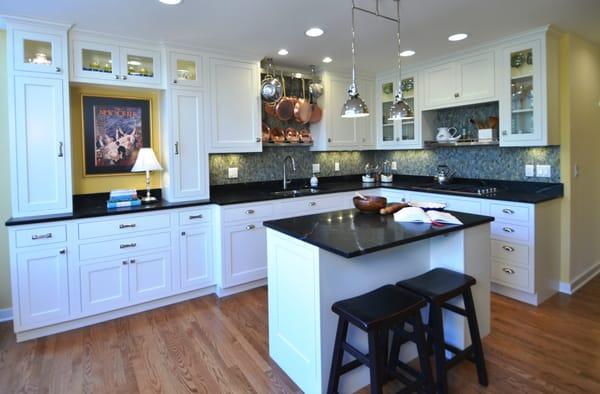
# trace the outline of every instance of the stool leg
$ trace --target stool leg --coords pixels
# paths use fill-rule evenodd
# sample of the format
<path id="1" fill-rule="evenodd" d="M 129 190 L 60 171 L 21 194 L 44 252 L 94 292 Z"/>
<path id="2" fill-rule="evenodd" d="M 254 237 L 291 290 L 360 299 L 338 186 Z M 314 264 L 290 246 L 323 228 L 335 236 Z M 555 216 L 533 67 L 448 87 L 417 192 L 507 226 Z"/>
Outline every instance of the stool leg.
<path id="1" fill-rule="evenodd" d="M 397 332 L 398 328 L 394 327 L 392 329 L 393 332 L 392 343 L 390 348 L 390 352 L 388 360 L 388 368 L 391 370 L 395 370 L 397 366 L 399 356 L 400 348 L 402 344 L 402 340 L 401 336 Z M 403 322 L 399 324 L 405 324 Z"/>
<path id="2" fill-rule="evenodd" d="M 448 393 L 448 389 L 445 364 L 446 364 L 445 349 L 445 342 L 443 324 L 443 319 L 441 307 L 431 302 L 429 311 L 430 315 L 429 319 L 430 327 L 430 331 L 432 334 L 436 371 L 436 384 L 438 393 L 443 394 Z"/>
<path id="3" fill-rule="evenodd" d="M 420 365 L 421 373 L 423 381 L 423 385 L 426 393 L 430 394 L 434 394 L 434 382 L 428 355 L 428 348 L 426 343 L 424 326 L 421 317 L 420 312 L 417 312 L 413 320 L 413 339 L 416 343 Z"/>
<path id="4" fill-rule="evenodd" d="M 338 392 L 339 381 L 341 376 L 341 369 L 343 361 L 343 356 L 344 352 L 342 344 L 346 339 L 348 328 L 348 321 L 341 317 L 339 317 L 334 346 L 327 392 L 329 394 L 334 394 Z"/>
<path id="5" fill-rule="evenodd" d="M 478 377 L 480 385 L 484 386 L 488 386 L 488 379 L 482 345 L 477 321 L 475 308 L 471 290 L 469 287 L 463 294 L 463 298 L 465 306 L 472 344 L 472 348 L 477 370 Z"/>
<path id="6" fill-rule="evenodd" d="M 380 337 L 380 330 L 374 329 L 368 332 L 369 361 L 370 379 L 370 394 L 382 394 L 382 370 L 385 366 L 382 357 L 380 346 L 381 342 Z"/>

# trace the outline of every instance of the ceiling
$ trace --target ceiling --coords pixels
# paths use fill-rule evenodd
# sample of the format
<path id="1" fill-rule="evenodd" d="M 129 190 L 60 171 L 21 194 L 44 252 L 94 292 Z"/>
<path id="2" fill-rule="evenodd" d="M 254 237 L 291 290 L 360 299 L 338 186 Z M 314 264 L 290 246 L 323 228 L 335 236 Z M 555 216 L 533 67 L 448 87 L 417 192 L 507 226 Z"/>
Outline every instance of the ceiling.
<path id="1" fill-rule="evenodd" d="M 348 70 L 351 63 L 350 40 L 351 0 L 185 0 L 178 6 L 165 6 L 154 0 L 23 0 L 15 1 L 1 0 L 0 14 L 31 17 L 73 24 L 79 28 L 156 41 L 172 42 L 252 56 L 258 59 L 270 54 L 279 64 L 300 65 L 316 64 L 325 69 Z M 402 0 L 402 46 L 416 51 L 417 55 L 404 59 L 405 64 L 424 61 L 506 36 L 549 24 L 562 30 L 576 33 L 600 45 L 600 0 Z M 375 73 L 393 69 L 395 65 L 395 23 L 359 12 L 356 19 L 358 64 L 359 70 Z M 312 26 L 321 26 L 326 33 L 319 38 L 306 38 L 303 31 Z M 395 17 L 395 3 L 391 0 L 381 0 L 381 13 Z M 447 42 L 447 35 L 458 32 L 470 33 L 468 40 L 455 43 Z M 358 6 L 374 9 L 376 0 L 355 0 Z M 279 48 L 286 48 L 290 54 L 284 57 L 276 55 Z M 325 66 L 320 60 L 327 55 L 335 61 Z"/>

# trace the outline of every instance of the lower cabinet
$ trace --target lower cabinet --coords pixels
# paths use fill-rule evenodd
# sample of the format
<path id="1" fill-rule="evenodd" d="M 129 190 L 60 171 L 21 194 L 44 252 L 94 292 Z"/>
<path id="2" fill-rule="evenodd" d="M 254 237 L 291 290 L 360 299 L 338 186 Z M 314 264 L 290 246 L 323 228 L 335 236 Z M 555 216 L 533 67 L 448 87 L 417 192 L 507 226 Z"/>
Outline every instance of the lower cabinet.
<path id="1" fill-rule="evenodd" d="M 266 278 L 267 274 L 267 257 L 266 230 L 262 225 L 262 221 L 238 224 L 227 224 L 222 227 L 222 287 L 225 288 L 243 284 L 257 280 Z"/>
<path id="2" fill-rule="evenodd" d="M 213 243 L 212 228 L 207 225 L 202 227 L 193 227 L 182 229 L 180 233 L 180 240 L 179 244 L 180 252 L 180 269 L 181 289 L 190 290 L 206 287 L 214 284 L 213 256 L 212 247 Z"/>
<path id="3" fill-rule="evenodd" d="M 19 314 L 15 313 L 16 325 L 25 326 L 32 328 L 46 325 L 63 320 L 69 316 L 69 294 L 67 258 L 66 248 L 62 246 L 19 252 L 16 256 L 17 275 L 17 290 L 12 293 L 18 297 L 14 300 L 19 308 Z"/>

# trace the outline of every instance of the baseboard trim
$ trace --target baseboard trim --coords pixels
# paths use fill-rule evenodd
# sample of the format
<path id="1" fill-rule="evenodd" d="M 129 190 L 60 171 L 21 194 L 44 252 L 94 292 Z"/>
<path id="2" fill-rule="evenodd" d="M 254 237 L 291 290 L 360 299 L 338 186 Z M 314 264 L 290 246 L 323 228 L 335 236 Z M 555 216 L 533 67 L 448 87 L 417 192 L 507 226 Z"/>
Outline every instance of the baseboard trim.
<path id="1" fill-rule="evenodd" d="M 258 287 L 267 286 L 267 279 L 260 279 L 255 281 L 240 285 L 232 287 L 226 288 L 217 287 L 216 295 L 220 298 L 227 297 L 235 294 L 253 289 Z"/>
<path id="2" fill-rule="evenodd" d="M 560 282 L 560 292 L 568 294 L 573 294 L 577 291 L 597 275 L 600 274 L 600 262 L 598 262 L 571 281 L 570 283 L 566 282 Z"/>
<path id="3" fill-rule="evenodd" d="M 7 308 L 5 309 L 0 309 L 0 322 L 12 321 L 13 317 L 13 313 L 11 308 Z"/>

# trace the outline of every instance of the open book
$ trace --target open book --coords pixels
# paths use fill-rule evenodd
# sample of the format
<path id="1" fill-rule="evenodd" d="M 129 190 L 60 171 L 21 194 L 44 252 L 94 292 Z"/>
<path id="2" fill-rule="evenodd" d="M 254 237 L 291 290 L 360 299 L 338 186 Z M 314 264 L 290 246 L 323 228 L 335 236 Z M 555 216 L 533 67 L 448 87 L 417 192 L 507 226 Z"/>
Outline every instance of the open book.
<path id="1" fill-rule="evenodd" d="M 394 220 L 398 222 L 432 223 L 437 224 L 463 224 L 460 220 L 451 214 L 446 212 L 433 210 L 427 211 L 417 207 L 407 207 L 402 209 L 394 214 Z"/>

